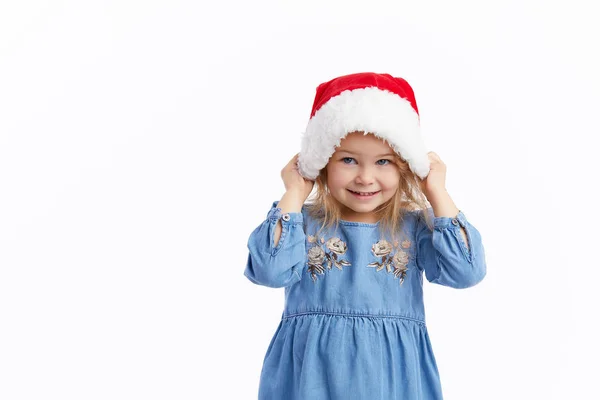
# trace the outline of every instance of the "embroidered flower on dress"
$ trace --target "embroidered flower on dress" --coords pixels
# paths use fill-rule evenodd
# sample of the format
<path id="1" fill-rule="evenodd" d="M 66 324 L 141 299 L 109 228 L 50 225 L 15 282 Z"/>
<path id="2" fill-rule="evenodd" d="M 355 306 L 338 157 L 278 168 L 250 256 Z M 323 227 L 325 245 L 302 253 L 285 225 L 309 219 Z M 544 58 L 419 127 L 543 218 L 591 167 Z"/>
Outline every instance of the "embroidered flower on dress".
<path id="1" fill-rule="evenodd" d="M 380 257 L 388 255 L 392 250 L 392 246 L 388 241 L 384 240 L 380 240 L 380 241 L 376 243 L 372 246 L 372 250 L 373 254 L 377 257 Z"/>
<path id="2" fill-rule="evenodd" d="M 398 252 L 393 256 L 394 271 L 393 273 L 396 278 L 400 278 L 400 284 L 402 284 L 404 280 L 408 269 L 406 266 L 408 264 L 409 260 L 408 254 L 404 251 L 398 250 Z"/>
<path id="3" fill-rule="evenodd" d="M 386 240 L 382 239 L 373 245 L 371 251 L 375 257 L 382 258 L 381 262 L 373 262 L 368 264 L 367 267 L 375 267 L 377 272 L 385 268 L 388 273 L 393 273 L 395 278 L 400 278 L 400 285 L 402 285 L 406 275 L 406 271 L 408 270 L 407 265 L 409 261 L 409 254 L 406 252 L 398 248 L 398 241 L 395 241 L 393 246 Z M 403 248 L 409 248 L 411 244 L 410 240 L 405 240 L 401 243 Z M 394 255 L 392 253 L 395 247 L 396 251 Z"/>
<path id="4" fill-rule="evenodd" d="M 308 235 L 307 239 L 309 243 L 319 243 L 321 244 L 316 244 L 308 250 L 308 270 L 314 282 L 316 282 L 317 274 L 323 275 L 327 269 L 331 270 L 334 265 L 340 270 L 342 270 L 344 266 L 351 266 L 350 262 L 346 260 L 337 258 L 346 253 L 347 249 L 346 243 L 335 237 L 328 239 L 326 243 L 324 238 L 319 238 L 315 236 Z M 325 246 L 329 251 L 328 253 L 320 246 L 325 242 Z"/>
<path id="5" fill-rule="evenodd" d="M 313 276 L 313 280 L 316 276 L 316 272 L 322 274 L 325 272 L 322 264 L 325 258 L 325 253 L 321 247 L 316 246 L 310 248 L 308 252 L 308 268 L 311 272 Z"/>
<path id="6" fill-rule="evenodd" d="M 326 244 L 327 248 L 336 254 L 341 255 L 345 253 L 347 249 L 346 244 L 336 237 L 333 237 L 328 240 Z"/>

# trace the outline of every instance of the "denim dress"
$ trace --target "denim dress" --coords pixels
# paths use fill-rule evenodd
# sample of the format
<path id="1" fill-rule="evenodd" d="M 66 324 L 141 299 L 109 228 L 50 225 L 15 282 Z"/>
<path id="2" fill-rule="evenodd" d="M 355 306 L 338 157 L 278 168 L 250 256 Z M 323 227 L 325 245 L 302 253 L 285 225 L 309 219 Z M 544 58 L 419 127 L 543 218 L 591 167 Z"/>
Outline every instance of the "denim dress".
<path id="1" fill-rule="evenodd" d="M 460 210 L 455 218 L 435 217 L 431 208 L 426 209 L 435 222 L 433 232 L 425 224 L 421 210 L 407 212 L 402 222 L 403 239 L 397 241 L 380 236 L 379 223 L 340 221 L 339 226 L 318 233 L 320 222 L 309 217 L 305 205 L 300 213 L 283 213 L 274 201 L 264 221 L 250 234 L 248 242 L 249 253 L 244 275 L 253 283 L 274 288 L 284 287 L 285 299 L 282 317 L 264 357 L 258 392 L 258 399 L 313 400 L 435 400 L 442 399 L 441 381 L 426 326 L 423 298 L 423 274 L 429 282 L 456 288 L 468 288 L 480 282 L 486 274 L 485 254 L 480 234 Z M 279 243 L 273 247 L 275 227 L 279 219 L 282 227 Z M 469 247 L 465 243 L 460 231 L 462 226 L 466 231 Z"/>

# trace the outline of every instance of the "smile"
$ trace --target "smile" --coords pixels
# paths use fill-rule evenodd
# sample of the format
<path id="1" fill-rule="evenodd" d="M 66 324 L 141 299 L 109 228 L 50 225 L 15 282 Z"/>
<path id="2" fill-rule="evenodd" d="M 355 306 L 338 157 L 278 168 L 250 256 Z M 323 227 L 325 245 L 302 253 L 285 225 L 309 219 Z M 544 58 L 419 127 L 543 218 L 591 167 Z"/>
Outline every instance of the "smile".
<path id="1" fill-rule="evenodd" d="M 359 192 L 353 191 L 348 189 L 348 191 L 352 193 L 354 196 L 362 198 L 368 198 L 372 197 L 381 191 L 369 192 Z"/>

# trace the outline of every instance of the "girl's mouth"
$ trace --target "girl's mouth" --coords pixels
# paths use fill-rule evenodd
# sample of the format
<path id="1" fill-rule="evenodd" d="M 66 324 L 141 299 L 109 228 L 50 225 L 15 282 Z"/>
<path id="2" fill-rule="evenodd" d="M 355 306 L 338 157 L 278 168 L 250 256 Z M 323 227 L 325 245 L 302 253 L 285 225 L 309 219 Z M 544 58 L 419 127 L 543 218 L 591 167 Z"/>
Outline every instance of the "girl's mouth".
<path id="1" fill-rule="evenodd" d="M 369 199 L 373 197 L 381 191 L 369 192 L 356 192 L 348 189 L 349 192 L 353 194 L 353 196 L 354 196 L 361 199 Z"/>

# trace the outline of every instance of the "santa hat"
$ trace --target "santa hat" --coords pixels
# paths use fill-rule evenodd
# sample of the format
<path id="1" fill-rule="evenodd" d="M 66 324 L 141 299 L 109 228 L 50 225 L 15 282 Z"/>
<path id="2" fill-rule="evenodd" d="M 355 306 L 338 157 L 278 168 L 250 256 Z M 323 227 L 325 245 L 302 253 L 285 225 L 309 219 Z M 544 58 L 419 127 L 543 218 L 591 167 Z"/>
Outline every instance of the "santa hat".
<path id="1" fill-rule="evenodd" d="M 314 180 L 340 144 L 341 140 L 350 132 L 361 131 L 371 133 L 387 142 L 399 156 L 407 162 L 411 170 L 423 180 L 428 174 L 430 167 L 427 148 L 420 132 L 420 120 L 414 92 L 406 80 L 386 74 L 366 72 L 341 76 L 320 84 L 317 88 L 310 119 L 301 141 L 301 149 L 298 160 L 298 170 L 303 177 Z"/>

